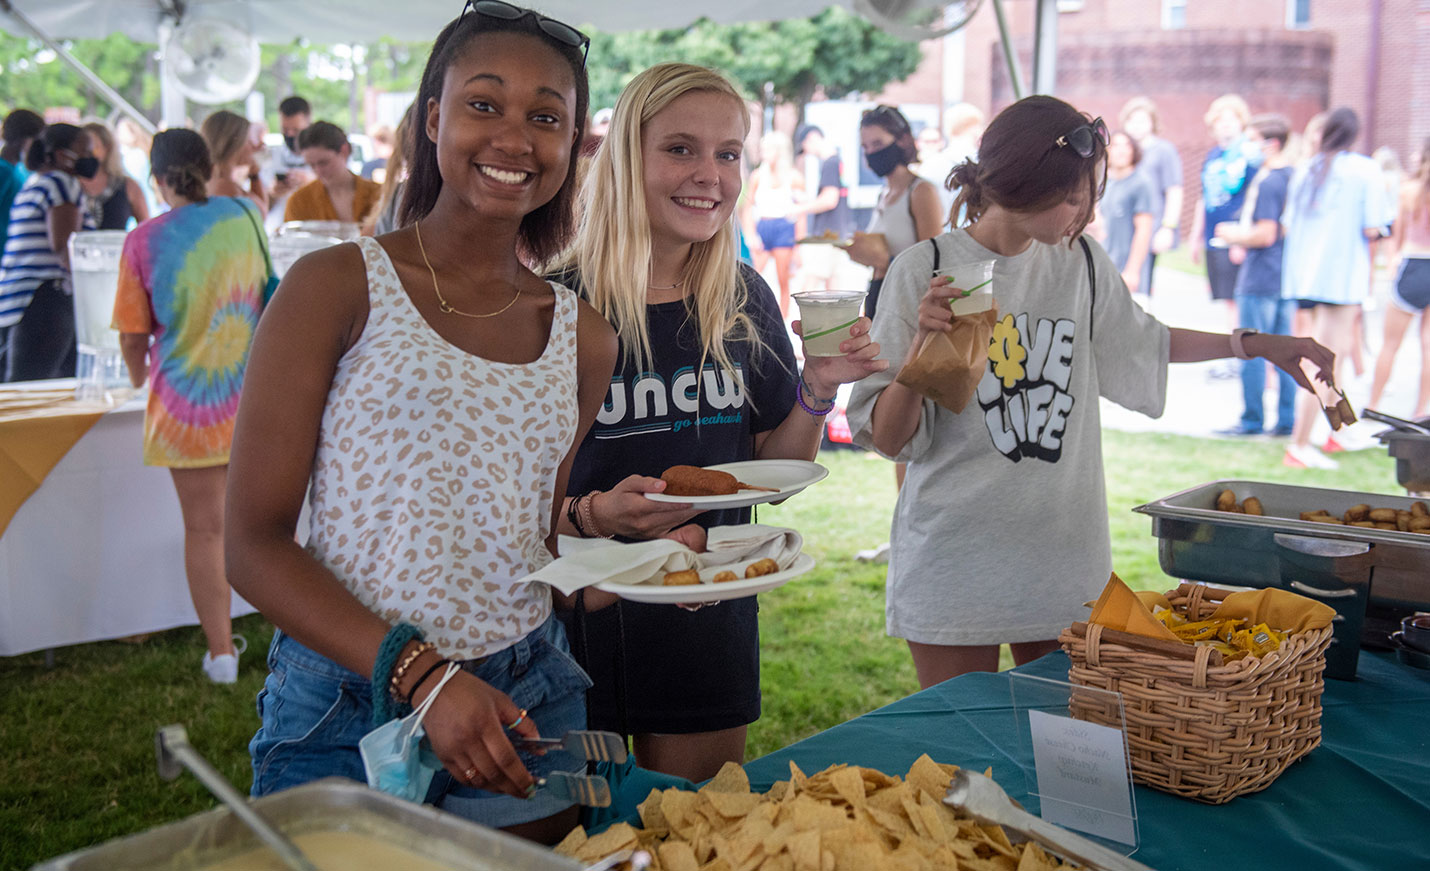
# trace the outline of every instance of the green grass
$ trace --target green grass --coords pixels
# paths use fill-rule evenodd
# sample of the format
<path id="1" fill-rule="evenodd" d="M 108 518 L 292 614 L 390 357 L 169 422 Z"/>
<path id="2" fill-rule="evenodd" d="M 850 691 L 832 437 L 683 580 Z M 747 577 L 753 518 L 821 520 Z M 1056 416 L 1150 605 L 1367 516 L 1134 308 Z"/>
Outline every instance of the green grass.
<path id="1" fill-rule="evenodd" d="M 0 660 L 0 868 L 24 868 L 39 860 L 206 810 L 214 803 L 191 776 L 166 784 L 155 775 L 152 744 L 156 726 L 185 722 L 194 745 L 243 791 L 251 780 L 246 744 L 258 724 L 252 701 L 264 678 L 263 657 L 272 629 L 256 615 L 236 622 L 251 643 L 236 688 L 210 686 L 198 671 L 203 642 L 197 629 L 172 630 L 138 644 L 108 642 L 58 650 L 56 668 L 46 669 L 41 653 Z M 804 495 L 761 512 L 760 521 L 799 528 L 818 565 L 808 576 L 761 597 L 764 717 L 751 728 L 748 755 L 756 757 L 913 692 L 917 687 L 906 647 L 883 632 L 883 567 L 856 563 L 854 553 L 886 540 L 894 493 L 891 464 L 858 452 L 823 454 L 831 478 Z M 1130 512 L 1133 506 L 1215 478 L 1244 478 L 1399 494 L 1391 463 L 1378 449 L 1343 456 L 1337 473 L 1287 469 L 1280 465 L 1282 445 L 1273 442 L 1219 441 L 1172 436 L 1107 432 L 1104 441 L 1115 568 L 1134 589 L 1165 589 L 1173 583 L 1160 572 L 1149 518 Z"/>

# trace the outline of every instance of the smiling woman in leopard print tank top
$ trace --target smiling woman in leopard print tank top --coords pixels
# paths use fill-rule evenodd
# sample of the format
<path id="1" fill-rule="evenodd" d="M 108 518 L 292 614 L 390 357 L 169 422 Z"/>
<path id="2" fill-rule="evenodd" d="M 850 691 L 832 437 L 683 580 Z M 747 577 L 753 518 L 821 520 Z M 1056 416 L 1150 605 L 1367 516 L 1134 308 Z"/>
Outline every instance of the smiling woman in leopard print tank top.
<path id="1" fill-rule="evenodd" d="M 588 106 L 582 35 L 530 12 L 512 20 L 472 11 L 447 26 L 433 47 L 416 104 L 416 143 L 398 232 L 310 254 L 290 269 L 257 333 L 233 448 L 227 555 L 233 586 L 277 625 L 267 682 L 258 700 L 263 723 L 251 745 L 256 795 L 332 774 L 365 779 L 357 742 L 379 721 L 435 692 L 445 659 L 463 666 L 438 695 L 423 724 L 442 767 L 426 800 L 476 821 L 552 841 L 574 824 L 574 807 L 534 790 L 534 778 L 579 764 L 564 753 L 518 754 L 508 736 L 558 735 L 584 725 L 585 674 L 570 659 L 548 586 L 519 582 L 554 554 L 556 494 L 564 493 L 573 450 L 597 413 L 611 375 L 616 347 L 611 327 L 566 287 L 541 280 L 523 264 L 559 251 L 571 232 L 575 162 Z M 311 516 L 306 549 L 292 539 L 306 489 Z"/>

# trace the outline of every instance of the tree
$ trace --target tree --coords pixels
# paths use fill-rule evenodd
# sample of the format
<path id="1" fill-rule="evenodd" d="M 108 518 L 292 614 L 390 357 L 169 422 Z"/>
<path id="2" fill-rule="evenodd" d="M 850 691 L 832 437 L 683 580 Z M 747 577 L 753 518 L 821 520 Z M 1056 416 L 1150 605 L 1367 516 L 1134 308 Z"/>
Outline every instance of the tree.
<path id="1" fill-rule="evenodd" d="M 837 6 L 810 18 L 768 22 L 719 25 L 703 20 L 687 29 L 609 34 L 592 32 L 591 58 L 600 60 L 589 67 L 592 106 L 613 105 L 620 91 L 638 72 L 655 63 L 676 59 L 719 69 L 728 75 L 747 97 L 764 102 L 767 82 L 776 101 L 794 104 L 802 121 L 804 108 L 820 87 L 832 98 L 879 91 L 892 82 L 905 79 L 914 72 L 922 58 L 918 45 L 886 34 L 877 27 Z"/>

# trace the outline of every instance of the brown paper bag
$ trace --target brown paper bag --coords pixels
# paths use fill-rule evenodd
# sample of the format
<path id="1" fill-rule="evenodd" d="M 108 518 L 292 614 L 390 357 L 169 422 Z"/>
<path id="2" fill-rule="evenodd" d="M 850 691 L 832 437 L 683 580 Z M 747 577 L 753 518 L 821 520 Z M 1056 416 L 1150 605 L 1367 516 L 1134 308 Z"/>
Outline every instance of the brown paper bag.
<path id="1" fill-rule="evenodd" d="M 988 364 L 988 351 L 994 325 L 1000 318 L 996 304 L 992 309 L 973 315 L 954 317 L 951 332 L 934 332 L 926 337 L 915 359 L 900 371 L 897 381 L 955 413 L 961 413 L 974 394 Z"/>

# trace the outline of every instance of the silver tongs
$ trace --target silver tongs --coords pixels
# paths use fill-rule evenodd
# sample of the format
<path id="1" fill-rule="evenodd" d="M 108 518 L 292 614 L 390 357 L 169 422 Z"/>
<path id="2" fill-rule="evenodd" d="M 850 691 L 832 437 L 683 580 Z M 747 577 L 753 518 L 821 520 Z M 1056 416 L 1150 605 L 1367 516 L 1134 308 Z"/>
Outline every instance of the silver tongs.
<path id="1" fill-rule="evenodd" d="M 289 839 L 260 816 L 221 774 L 190 745 L 184 726 L 176 724 L 160 728 L 156 734 L 156 752 L 158 772 L 164 780 L 175 780 L 185 767 L 217 798 L 233 812 L 292 871 L 319 871 L 316 867 Z"/>
<path id="2" fill-rule="evenodd" d="M 1418 422 L 1400 418 L 1371 409 L 1363 409 L 1360 415 L 1364 418 L 1386 424 L 1397 430 L 1422 435 L 1430 435 L 1430 427 Z"/>
<path id="3" fill-rule="evenodd" d="M 989 777 L 960 768 L 951 779 L 944 803 L 967 812 L 981 823 L 999 825 L 1033 840 L 1072 861 L 1103 871 L 1153 871 L 1153 869 L 1079 835 L 1048 822 L 1016 806 L 1001 787 Z"/>
<path id="4" fill-rule="evenodd" d="M 623 738 L 619 735 L 611 732 L 588 730 L 573 730 L 558 738 L 527 738 L 511 735 L 513 745 L 532 748 L 561 749 L 587 761 L 604 761 L 622 765 L 627 759 L 627 747 Z"/>

